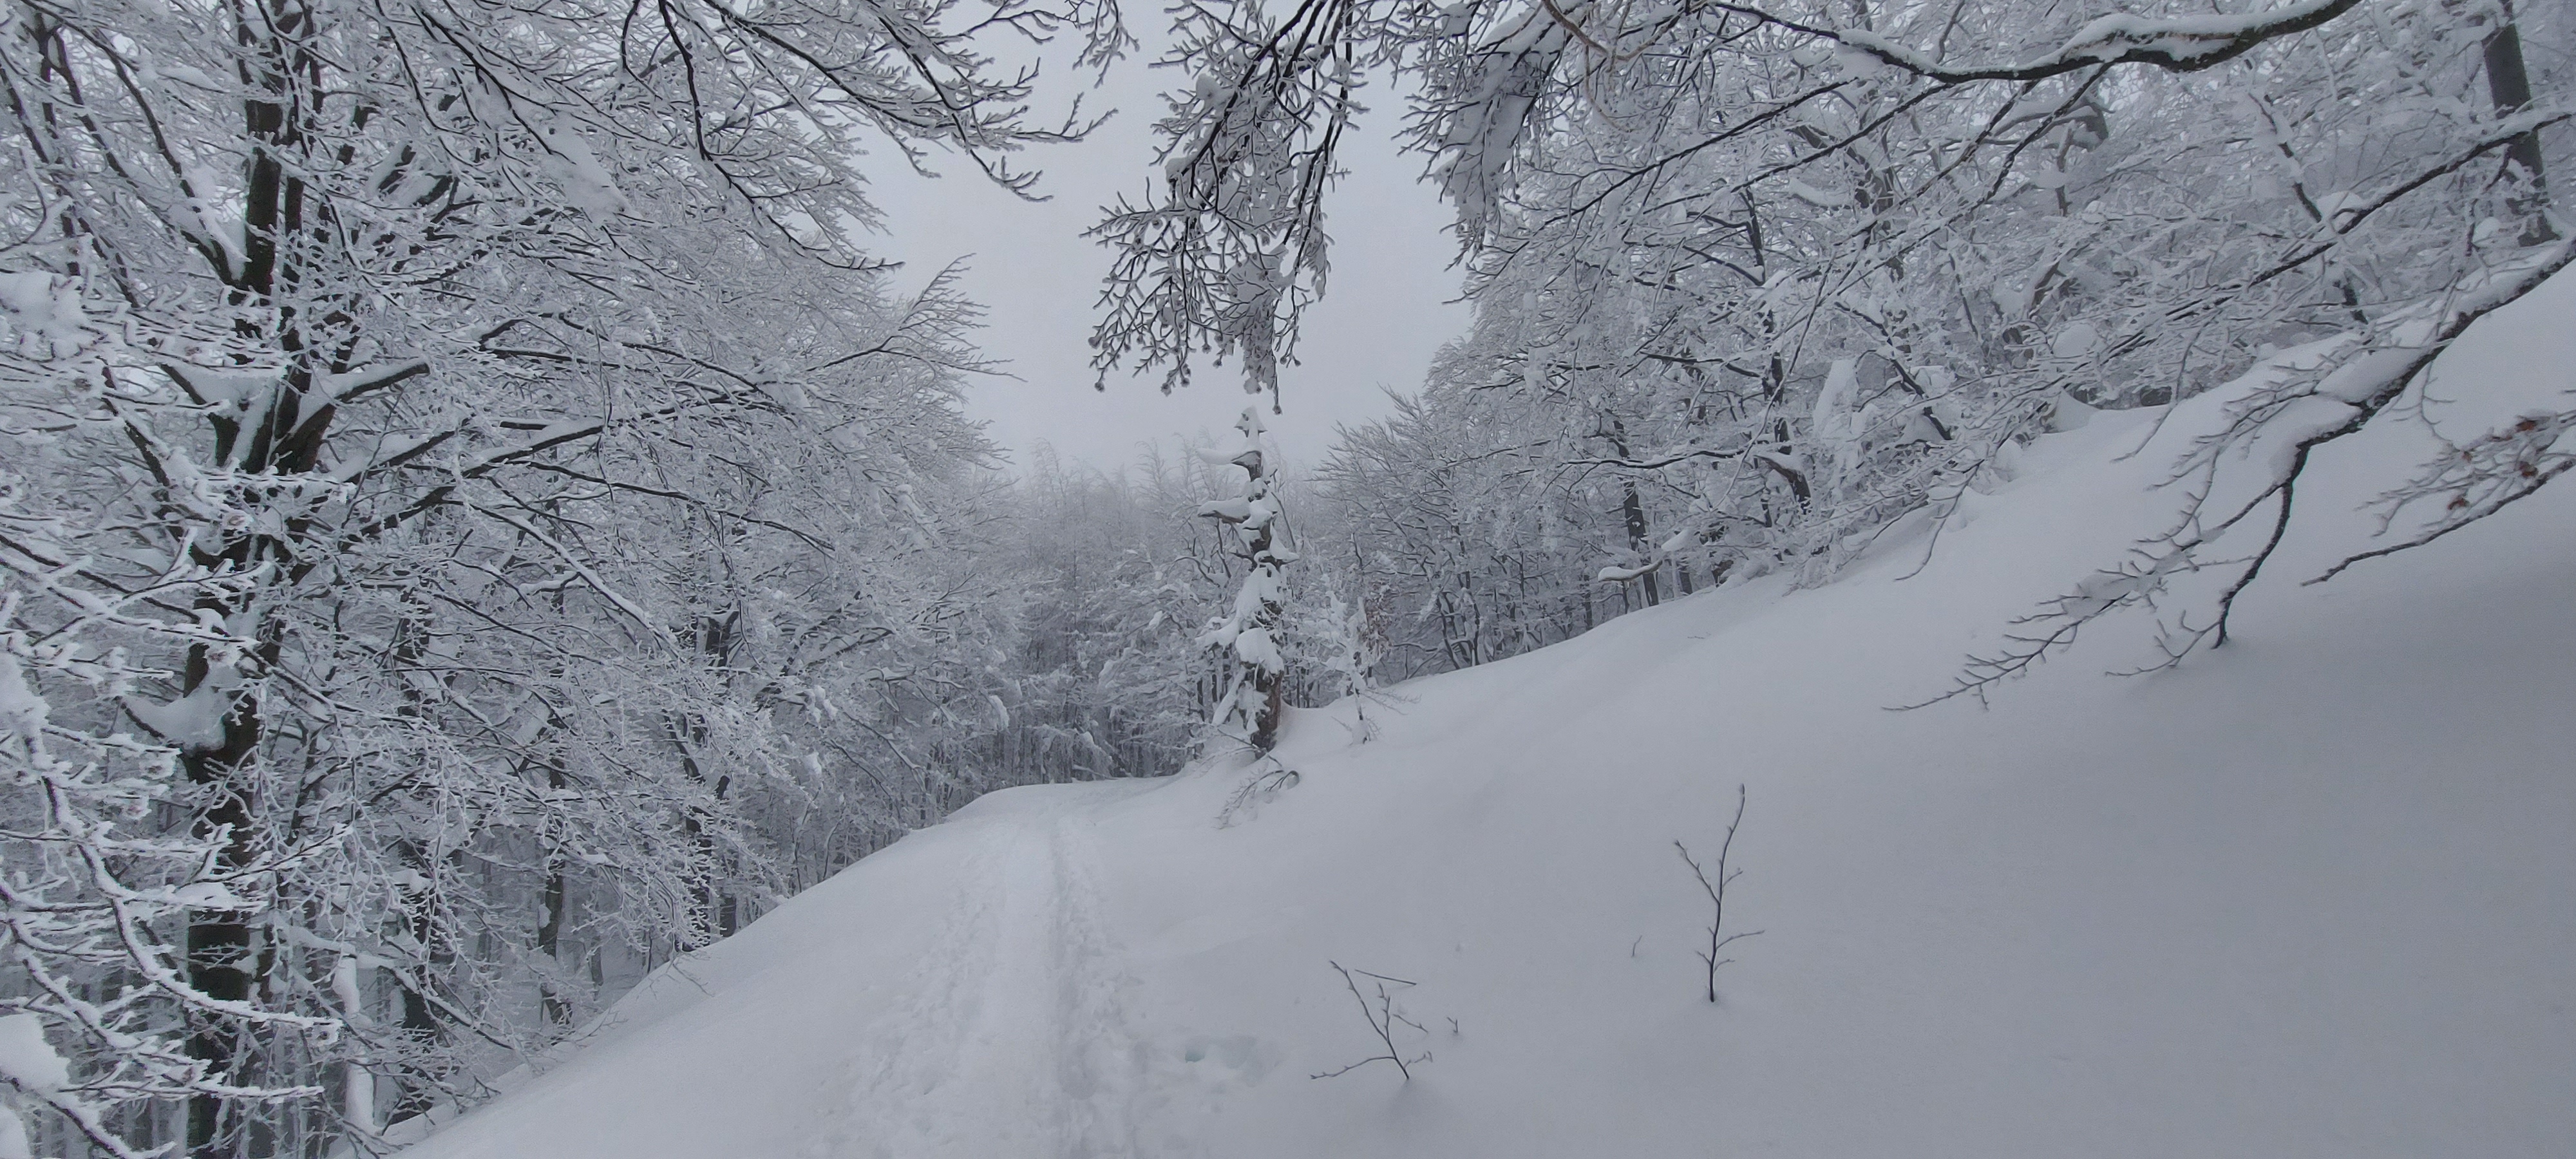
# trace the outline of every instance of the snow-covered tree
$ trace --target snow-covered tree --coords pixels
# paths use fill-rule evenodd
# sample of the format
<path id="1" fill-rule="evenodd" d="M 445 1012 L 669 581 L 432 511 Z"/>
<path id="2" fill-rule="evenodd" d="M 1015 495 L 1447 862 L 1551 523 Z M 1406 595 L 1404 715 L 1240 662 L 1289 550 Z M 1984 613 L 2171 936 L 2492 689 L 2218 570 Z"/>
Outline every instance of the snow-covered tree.
<path id="1" fill-rule="evenodd" d="M 1284 633 L 1288 596 L 1283 569 L 1299 557 L 1288 545 L 1279 484 L 1280 462 L 1256 407 L 1247 407 L 1235 426 L 1241 435 L 1239 449 L 1224 461 L 1247 472 L 1240 496 L 1203 503 L 1198 513 L 1228 526 L 1248 570 L 1229 610 L 1213 619 L 1199 641 L 1224 657 L 1222 683 L 1209 722 L 1215 733 L 1267 753 L 1276 742 L 1288 670 Z"/>
<path id="2" fill-rule="evenodd" d="M 1190 758 L 1231 665 L 1213 665 L 1197 638 L 1201 627 L 1234 596 L 1245 562 L 1226 547 L 1234 532 L 1197 515 L 1202 504 L 1240 487 L 1221 477 L 1234 467 L 1155 447 L 1115 475 L 1064 465 L 1042 454 L 1014 488 L 1019 520 L 988 566 L 998 574 L 1026 576 L 1014 614 L 1015 649 L 1009 666 L 1010 749 L 993 762 L 1013 777 L 1158 775 L 1175 771 Z"/>
<path id="3" fill-rule="evenodd" d="M 16 148 L 0 196 L 0 284 L 16 360 L 0 387 L 13 453 L 16 537 L 6 576 L 19 722 L 59 731 L 11 741 L 20 793 L 101 777 L 126 829 L 67 828 L 106 804 L 13 805 L 12 835 L 42 847 L 11 896 L 8 995 L 37 995 L 53 977 L 153 1029 L 83 1024 L 71 999 L 25 998 L 91 1104 L 121 1104 L 102 1128 L 140 1149 L 176 1142 L 197 1156 L 306 1152 L 473 1091 L 472 1055 L 522 1049 L 590 1005 L 621 943 L 650 958 L 706 941 L 773 885 L 759 811 L 860 770 L 825 758 L 817 721 L 853 732 L 883 722 L 838 714 L 878 669 L 899 716 L 941 700 L 892 654 L 949 639 L 962 602 L 929 566 L 949 489 L 984 451 L 953 407 L 968 312 L 939 281 L 906 306 L 857 243 L 875 214 L 861 193 L 864 146 L 951 150 L 1014 188 L 1013 150 L 1079 130 L 1028 119 L 1028 79 L 981 56 L 978 37 L 1080 29 L 1114 47 L 1114 12 L 1084 3 L 962 11 L 949 4 L 375 5 L 279 0 L 227 7 L 28 2 L 0 14 L 0 73 Z M 130 887 L 150 929 L 104 948 L 42 923 Z M 80 851 L 130 835 L 157 844 L 103 877 L 65 878 Z M 341 1098 L 274 1104 L 329 1077 Z"/>
<path id="4" fill-rule="evenodd" d="M 1524 480 L 1562 489 L 1607 479 L 1611 502 L 1583 501 L 1574 536 L 1613 545 L 1593 572 L 1654 598 L 1660 584 L 1788 570 L 1809 580 L 1829 574 L 1909 512 L 1940 517 L 1963 492 L 2009 476 L 2020 444 L 2087 408 L 2157 405 L 2203 392 L 2293 348 L 2318 354 L 2185 475 L 2280 435 L 2293 446 L 2383 420 L 2417 370 L 2471 319 L 2533 286 L 2564 259 L 2544 177 L 2567 148 L 2566 17 L 2485 0 L 2316 1 L 2213 12 L 2174 2 L 2070 8 L 2007 0 L 1924 7 L 1813 2 L 1622 6 L 1493 1 L 1341 0 L 1275 16 L 1258 4 L 1221 5 L 1175 55 L 1192 77 L 1165 123 L 1164 200 L 1103 227 L 1121 247 L 1100 349 L 1177 367 L 1195 343 L 1222 350 L 1270 334 L 1278 357 L 1292 350 L 1298 303 L 1321 288 L 1325 178 L 1359 77 L 1392 74 L 1413 92 L 1408 139 L 1453 204 L 1477 322 L 1426 402 L 1452 430 L 1499 420 L 1509 430 L 1463 440 L 1451 460 L 1518 459 Z M 2435 536 L 2558 477 L 2554 413 L 2462 446 L 2399 492 L 2447 511 L 2413 538 Z M 2298 467 L 2288 459 L 2231 506 L 2180 511 L 2176 526 L 2240 522 L 2283 511 Z M 1209 303 L 1256 301 L 1273 305 L 1257 326 Z M 2181 568 L 2201 554 L 2189 529 L 2165 553 Z M 2223 606 L 2200 618 L 2195 640 L 2218 640 Z M 1239 194 L 1266 181 L 1289 213 Z"/>
<path id="5" fill-rule="evenodd" d="M 227 691 L 239 696 L 262 643 L 215 610 L 246 598 L 267 576 L 205 560 L 197 549 L 296 505 L 330 498 L 341 486 L 327 477 L 270 475 L 255 482 L 181 459 L 152 510 L 108 507 L 86 462 L 119 421 L 187 405 L 172 391 L 129 386 L 154 381 L 150 342 L 175 339 L 121 301 L 80 238 L 61 238 L 0 250 L 0 407 L 0 709 L 0 944 L 7 985 L 0 999 L 0 1138 L 93 1148 L 110 1156 L 140 1155 L 133 1129 L 154 1104 L 219 1098 L 261 1104 L 302 1093 L 295 1085 L 210 1069 L 200 1044 L 255 1032 L 329 1039 L 338 1028 L 329 1017 L 289 1012 L 204 983 L 189 914 L 210 909 L 257 915 L 293 903 L 276 887 L 280 876 L 333 839 L 318 833 L 295 845 L 261 846 L 213 794 L 181 772 L 186 747 L 222 734 Z M 181 661 L 197 666 L 204 694 L 163 703 L 149 692 L 182 681 Z M 165 819 L 191 813 L 228 819 L 172 826 Z"/>
<path id="6" fill-rule="evenodd" d="M 1594 583 L 1602 566 L 1631 561 L 1622 509 L 1633 492 L 1600 474 L 1560 468 L 1552 441 L 1537 437 L 1521 400 L 1452 377 L 1474 361 L 1455 348 L 1435 363 L 1430 381 L 1419 395 L 1398 397 L 1386 419 L 1347 428 L 1316 474 L 1317 492 L 1307 520 L 1310 552 L 1323 566 L 1350 573 L 1341 582 L 1367 592 L 1387 632 L 1381 678 L 1390 679 L 1471 666 L 1561 641 L 1627 609 L 1631 586 Z"/>

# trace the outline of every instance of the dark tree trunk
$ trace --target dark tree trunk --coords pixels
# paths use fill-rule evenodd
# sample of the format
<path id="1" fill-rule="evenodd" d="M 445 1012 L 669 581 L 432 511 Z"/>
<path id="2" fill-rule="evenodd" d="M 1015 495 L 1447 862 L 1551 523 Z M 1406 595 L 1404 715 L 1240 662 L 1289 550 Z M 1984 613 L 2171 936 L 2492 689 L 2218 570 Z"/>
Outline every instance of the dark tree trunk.
<path id="1" fill-rule="evenodd" d="M 295 4 L 273 3 L 254 12 L 236 10 L 234 34 L 250 67 L 242 117 L 252 147 L 243 182 L 243 252 L 238 268 L 219 269 L 236 304 L 277 304 L 273 332 L 246 318 L 237 324 L 249 337 L 268 337 L 285 357 L 286 372 L 259 426 L 245 431 L 237 420 L 209 417 L 216 462 L 233 462 L 245 473 L 295 474 L 315 469 L 330 407 L 306 414 L 316 363 L 294 308 L 280 296 L 299 279 L 287 243 L 307 231 L 305 183 L 288 163 L 305 141 L 303 120 L 319 111 L 294 99 L 301 75 L 312 63 L 300 43 L 311 31 L 308 11 Z M 202 805 L 194 823 L 200 835 L 225 834 L 221 868 L 239 871 L 258 860 L 252 770 L 264 734 L 260 704 L 246 694 L 227 706 L 218 746 L 183 753 L 182 766 Z M 247 912 L 193 909 L 186 932 L 188 982 L 197 991 L 220 1001 L 249 1002 L 259 967 Z M 249 1045 L 242 1027 L 200 1014 L 188 1040 L 189 1055 L 218 1077 L 239 1072 Z M 189 1101 L 186 1145 L 195 1159 L 221 1159 L 235 1151 L 222 1097 L 200 1094 Z M 267 535 L 249 534 L 195 554 L 198 563 L 244 571 L 292 557 Z M 209 651 L 202 645 L 190 650 L 182 692 L 193 695 L 207 688 L 213 673 Z M 274 668 L 283 650 L 274 624 L 253 624 L 256 668 Z M 228 618 L 253 609 L 224 600 L 208 600 L 199 609 Z"/>
<path id="2" fill-rule="evenodd" d="M 1638 554 L 1642 563 L 1654 565 L 1647 521 L 1643 508 L 1641 496 L 1634 479 L 1623 480 L 1622 513 L 1626 532 L 1632 549 Z M 1624 435 L 1624 424 L 1612 418 L 1601 430 L 1620 459 L 1630 459 L 1631 451 Z M 1649 566 L 1641 575 L 1646 606 L 1653 607 L 1659 603 L 1657 566 Z"/>
<path id="3" fill-rule="evenodd" d="M 192 787 L 207 797 L 194 822 L 199 836 L 225 835 L 220 858 L 222 869 L 238 871 L 253 860 L 251 804 L 236 772 L 259 745 L 259 717 L 255 706 L 245 698 L 225 720 L 221 748 L 186 753 L 182 762 Z M 248 913 L 225 910 L 191 910 L 187 934 L 187 971 L 190 985 L 206 997 L 220 1002 L 247 1003 L 251 997 L 255 959 Z M 210 1077 L 225 1078 L 236 1072 L 242 1051 L 245 1030 L 230 1019 L 199 1013 L 187 1041 L 189 1058 L 206 1065 Z M 189 1101 L 186 1141 L 191 1156 L 214 1159 L 228 1151 L 224 1099 L 199 1094 Z M 191 658 L 192 684 L 202 682 L 203 655 Z"/>
<path id="4" fill-rule="evenodd" d="M 1632 548 L 1651 563 L 1651 548 L 1648 542 L 1648 528 L 1639 493 L 1633 481 L 1625 482 L 1622 509 L 1626 527 Z M 1659 592 L 1655 567 L 1649 567 L 1641 576 L 1646 606 L 1653 607 L 1659 603 Z"/>
<path id="5" fill-rule="evenodd" d="M 420 875 L 421 887 L 406 891 L 403 901 L 408 935 L 422 954 L 418 967 L 408 978 L 394 971 L 396 989 L 400 1000 L 402 1036 L 418 1047 L 436 1043 L 444 1030 L 437 1011 L 428 994 L 433 964 L 440 958 L 431 884 L 437 877 L 428 849 L 407 840 L 399 846 L 404 863 Z M 425 1114 L 435 1106 L 435 1086 L 428 1074 L 406 1075 L 396 1100 L 387 1117 L 388 1126 Z"/>
<path id="6" fill-rule="evenodd" d="M 545 916 L 537 931 L 538 951 L 546 960 L 550 971 L 561 967 L 561 939 L 567 912 L 567 878 L 565 860 L 554 833 L 550 832 L 546 858 L 546 873 L 541 899 Z M 561 1026 L 569 1022 L 570 1008 L 558 993 L 550 975 L 541 982 L 541 1004 L 543 1017 L 549 1025 Z M 550 764 L 548 768 L 548 787 L 558 792 L 566 786 L 561 765 Z"/>
<path id="7" fill-rule="evenodd" d="M 2515 114 L 2530 107 L 2532 94 L 2518 31 L 2509 0 L 2502 4 L 2504 22 L 2484 43 L 2484 59 L 2492 103 L 2499 114 Z M 2523 221 L 2522 245 L 2538 245 L 2558 239 L 2547 219 L 2548 200 L 2540 135 L 2535 129 L 2516 136 L 2506 149 L 2507 163 L 2518 171 L 2523 188 L 2515 194 L 2510 207 Z"/>

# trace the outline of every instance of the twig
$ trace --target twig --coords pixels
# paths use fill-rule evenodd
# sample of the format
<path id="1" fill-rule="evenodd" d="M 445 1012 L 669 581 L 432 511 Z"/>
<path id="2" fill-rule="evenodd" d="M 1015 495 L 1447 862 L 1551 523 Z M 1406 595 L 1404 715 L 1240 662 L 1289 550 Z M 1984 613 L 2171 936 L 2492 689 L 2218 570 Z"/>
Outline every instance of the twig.
<path id="1" fill-rule="evenodd" d="M 1410 1066 L 1432 1060 L 1429 1051 L 1411 1060 L 1403 1058 L 1392 1038 L 1392 1027 L 1399 1023 L 1422 1033 L 1428 1033 L 1424 1027 L 1395 1008 L 1389 986 L 1410 987 L 1417 983 L 1372 972 L 1341 967 L 1337 962 L 1328 962 L 1343 978 L 1347 988 L 1361 1008 L 1364 1017 L 1384 1048 L 1384 1053 L 1368 1057 L 1334 1070 L 1310 1075 L 1311 1080 L 1336 1077 L 1376 1061 L 1388 1061 L 1397 1066 L 1405 1081 L 1410 1081 Z M 1365 976 L 1375 981 L 1376 1001 L 1374 1007 L 1357 985 L 1354 975 Z M 1453 1033 L 1457 1024 L 1452 1019 Z"/>
<path id="2" fill-rule="evenodd" d="M 1218 828 L 1229 828 L 1256 805 L 1299 783 L 1302 774 L 1284 765 L 1273 753 L 1262 752 L 1254 767 L 1259 771 L 1228 796 L 1218 815 Z M 1260 770 L 1259 765 L 1265 762 L 1272 767 Z"/>
<path id="3" fill-rule="evenodd" d="M 1734 959 L 1718 957 L 1724 947 L 1736 940 L 1761 934 L 1761 930 L 1723 934 L 1725 895 L 1728 884 L 1742 873 L 1741 869 L 1730 870 L 1727 864 L 1732 842 L 1744 814 L 1746 803 L 1746 788 L 1739 784 L 1739 802 L 1722 842 L 1714 880 L 1692 856 L 1686 845 L 1677 839 L 1674 843 L 1682 858 L 1692 870 L 1714 905 L 1713 921 L 1708 930 L 1710 942 L 1707 950 L 1698 952 L 1706 966 L 1706 997 L 1711 1004 L 1718 1001 L 1715 980 L 1717 969 Z"/>

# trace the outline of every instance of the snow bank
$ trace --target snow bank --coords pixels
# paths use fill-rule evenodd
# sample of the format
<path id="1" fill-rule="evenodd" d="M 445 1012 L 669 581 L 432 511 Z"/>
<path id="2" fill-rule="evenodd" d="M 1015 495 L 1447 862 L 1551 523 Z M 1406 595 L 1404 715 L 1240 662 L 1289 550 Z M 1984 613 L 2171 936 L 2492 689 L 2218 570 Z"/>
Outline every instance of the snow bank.
<path id="1" fill-rule="evenodd" d="M 1398 688 L 1367 708 L 1377 739 L 1355 744 L 1349 703 L 1295 717 L 1280 753 L 1300 782 L 1217 823 L 1246 771 L 1209 767 L 1171 780 L 1008 790 L 898 844 L 647 984 L 571 1060 L 406 1152 L 417 1159 L 762 1156 L 1476 1156 L 1772 1154 L 1830 1156 L 2561 1156 L 2576 1130 L 2576 722 L 2566 710 L 2564 662 L 2576 629 L 2576 491 L 2562 487 L 2427 550 L 2364 565 L 2325 587 L 2297 586 L 2373 530 L 2358 504 L 2409 469 L 2424 443 L 2394 430 L 2326 447 L 2300 494 L 2310 514 L 2239 607 L 2231 645 L 2153 678 L 2105 677 L 2148 658 L 2151 622 L 2111 623 L 1995 700 L 1888 712 L 1944 688 L 1962 655 L 1992 649 L 2009 621 L 2157 530 L 2173 501 L 2150 490 L 2218 400 L 2165 415 L 2107 414 L 2034 447 L 2016 484 L 1976 497 L 1937 541 L 1891 542 L 1840 583 L 1795 593 L 1761 582 L 1679 600 L 1530 656 Z M 2564 279 L 2482 325 L 2436 368 L 2435 394 L 2511 400 L 2559 388 L 2576 359 L 2576 280 Z M 1731 946 L 1712 1005 L 1701 988 L 1707 900 L 1673 845 L 1712 855 L 1742 784 L 1751 803 L 1732 851 L 1729 928 L 1765 931 Z M 1332 962 L 1413 983 L 1390 990 L 1411 1081 L 1383 1063 L 1313 1080 L 1381 1049 Z"/>

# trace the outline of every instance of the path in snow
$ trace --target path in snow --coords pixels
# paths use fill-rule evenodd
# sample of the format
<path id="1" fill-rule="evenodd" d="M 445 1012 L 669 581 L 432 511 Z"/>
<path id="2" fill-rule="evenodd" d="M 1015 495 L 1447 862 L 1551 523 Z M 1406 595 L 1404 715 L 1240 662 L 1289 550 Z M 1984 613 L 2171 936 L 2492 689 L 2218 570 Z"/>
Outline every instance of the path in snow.
<path id="1" fill-rule="evenodd" d="M 460 1159 L 580 1154 L 797 1156 L 812 1159 L 1014 1156 L 1078 1159 L 1134 1154 L 1132 1109 L 1143 1055 L 1127 1031 L 1119 953 L 1103 927 L 1085 815 L 1150 783 L 1047 787 L 988 799 L 792 901 L 733 939 L 647 983 L 568 1061 L 405 1154 Z M 639 1052 L 659 1060 L 642 1075 L 602 1059 Z"/>
<path id="2" fill-rule="evenodd" d="M 1079 818 L 1094 794 L 1067 792 L 1040 797 L 1039 807 L 978 829 L 969 871 L 983 886 L 921 962 L 915 998 L 882 1024 L 862 1065 L 873 1069 L 842 1111 L 839 1130 L 818 1136 L 805 1151 L 816 1159 L 846 1156 L 992 1155 L 1084 1157 L 1132 1154 L 1129 1107 L 1135 1061 L 1118 1003 L 1124 982 L 1098 924 L 1098 895 Z"/>

